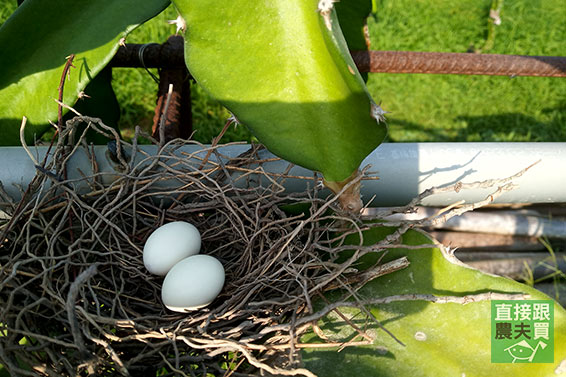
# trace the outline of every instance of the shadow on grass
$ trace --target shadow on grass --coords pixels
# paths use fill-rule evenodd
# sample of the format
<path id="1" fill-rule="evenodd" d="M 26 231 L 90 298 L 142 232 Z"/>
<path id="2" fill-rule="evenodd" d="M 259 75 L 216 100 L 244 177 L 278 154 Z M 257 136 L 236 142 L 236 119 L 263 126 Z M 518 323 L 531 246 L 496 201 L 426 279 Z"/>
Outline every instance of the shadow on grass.
<path id="1" fill-rule="evenodd" d="M 566 141 L 566 129 L 563 124 L 560 124 L 560 114 L 549 122 L 542 122 L 534 117 L 518 113 L 503 113 L 503 114 L 480 116 L 461 116 L 454 118 L 458 122 L 464 122 L 467 126 L 460 131 L 457 137 L 464 140 L 471 138 L 476 139 L 479 137 L 479 141 L 491 142 L 510 141 Z M 557 108 L 551 111 L 556 112 Z"/>
<path id="2" fill-rule="evenodd" d="M 464 126 L 457 130 L 456 134 L 452 136 L 443 128 L 427 128 L 420 124 L 398 119 L 391 118 L 387 121 L 391 128 L 396 128 L 404 134 L 412 134 L 419 133 L 426 136 L 429 141 L 438 142 L 560 142 L 566 141 L 566 101 L 555 108 L 546 108 L 541 111 L 551 121 L 545 122 L 535 117 L 519 113 L 507 113 L 477 116 L 464 115 L 455 117 L 453 121 L 454 125 L 460 123 Z M 404 142 L 411 141 L 415 137 L 406 138 L 392 136 L 390 132 L 387 142 Z"/>
<path id="3" fill-rule="evenodd" d="M 389 128 L 396 128 L 400 129 L 405 132 L 413 132 L 426 133 L 430 140 L 436 142 L 444 142 L 457 141 L 447 135 L 447 133 L 441 127 L 435 128 L 426 128 L 420 124 L 404 120 L 392 118 L 388 118 L 387 121 Z M 402 142 L 413 141 L 411 140 L 407 140 L 394 137 L 390 132 L 387 137 L 387 142 Z"/>

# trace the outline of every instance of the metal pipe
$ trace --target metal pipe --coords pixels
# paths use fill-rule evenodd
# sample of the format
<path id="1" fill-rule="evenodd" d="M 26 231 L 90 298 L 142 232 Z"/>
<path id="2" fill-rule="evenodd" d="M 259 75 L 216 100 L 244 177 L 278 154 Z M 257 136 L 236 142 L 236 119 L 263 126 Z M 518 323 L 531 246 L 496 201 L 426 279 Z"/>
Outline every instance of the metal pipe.
<path id="1" fill-rule="evenodd" d="M 184 40 L 180 35 L 169 39 L 165 44 L 152 43 L 144 44 L 129 44 L 121 45 L 112 59 L 109 64 L 113 67 L 148 68 L 185 68 L 184 53 Z"/>
<path id="2" fill-rule="evenodd" d="M 367 180 L 362 183 L 363 200 L 371 200 L 370 207 L 405 205 L 421 192 L 431 187 L 451 185 L 461 181 L 466 183 L 511 176 L 537 161 L 541 161 L 514 182 L 519 186 L 499 196 L 494 203 L 547 203 L 566 202 L 566 143 L 385 143 L 380 146 L 365 159 L 362 166 L 370 164 L 371 176 L 378 176 L 380 180 Z M 36 174 L 36 169 L 22 147 L 1 147 L 0 152 L 0 180 L 6 192 L 15 200 L 21 199 L 21 193 Z M 478 188 L 467 190 L 452 191 L 431 196 L 423 200 L 422 206 L 445 206 L 461 200 L 475 202 L 485 199 L 495 188 Z M 79 149 L 68 162 L 67 171 L 69 179 L 79 179 L 92 173 L 91 164 L 85 152 Z M 107 146 L 94 146 L 99 171 L 105 173 L 102 178 L 108 185 L 116 176 L 115 163 L 108 157 Z M 228 159 L 236 157 L 250 148 L 247 144 L 222 146 L 218 151 Z M 284 173 L 289 163 L 278 159 L 262 164 L 265 170 L 272 173 Z M 303 190 L 313 181 L 297 179 L 285 180 L 285 188 L 293 193 Z M 198 153 L 204 157 L 206 153 L 197 145 L 190 144 L 178 149 L 175 153 Z M 311 171 L 295 166 L 289 173 L 298 176 L 313 176 Z M 146 145 L 138 147 L 146 153 L 157 154 L 157 146 Z M 40 162 L 47 151 L 46 147 L 32 149 Z M 269 159 L 275 157 L 266 150 L 260 150 L 259 158 Z M 134 159 L 141 161 L 145 156 L 139 152 Z M 240 184 L 236 173 L 232 176 L 236 184 Z"/>
<path id="3" fill-rule="evenodd" d="M 527 76 L 566 77 L 566 57 L 548 56 L 532 56 L 488 54 L 400 51 L 352 51 L 352 56 L 360 72 L 383 73 L 418 73 L 441 74 L 486 75 Z M 157 44 L 127 44 L 120 47 L 110 63 L 111 67 L 179 68 L 185 67 L 184 58 L 183 41 L 181 37 L 177 37 L 173 43 Z"/>
<path id="4" fill-rule="evenodd" d="M 488 54 L 398 51 L 353 51 L 352 55 L 360 72 L 385 73 L 422 73 L 445 74 L 476 75 L 523 76 L 556 77 L 566 77 L 566 58 L 553 56 L 531 56 Z"/>
<path id="5" fill-rule="evenodd" d="M 435 229 L 439 229 L 450 230 L 460 232 L 470 232 L 490 234 L 509 235 L 513 235 L 531 237 L 545 237 L 566 239 L 566 220 L 563 218 L 546 218 L 541 216 L 526 214 L 516 211 L 485 211 L 481 212 L 469 212 L 450 219 L 444 223 L 435 226 Z M 432 208 L 418 207 L 415 213 L 407 214 L 396 214 L 388 217 L 388 219 L 397 221 L 408 220 L 417 220 L 427 218 L 433 216 L 438 210 L 438 208 Z M 372 211 L 371 207 L 368 212 Z"/>

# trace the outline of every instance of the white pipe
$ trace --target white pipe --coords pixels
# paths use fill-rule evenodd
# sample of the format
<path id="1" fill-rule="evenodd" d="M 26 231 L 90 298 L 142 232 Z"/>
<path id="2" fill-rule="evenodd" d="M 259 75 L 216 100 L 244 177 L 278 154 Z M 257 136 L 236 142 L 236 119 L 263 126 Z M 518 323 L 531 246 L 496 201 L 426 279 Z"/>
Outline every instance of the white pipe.
<path id="1" fill-rule="evenodd" d="M 451 185 L 459 181 L 466 183 L 511 176 L 540 159 L 540 162 L 515 181 L 518 185 L 517 189 L 504 193 L 494 203 L 541 203 L 566 202 L 566 143 L 387 143 L 381 145 L 364 160 L 362 166 L 370 164 L 372 169 L 380 179 L 364 181 L 362 189 L 363 199 L 368 200 L 376 195 L 370 206 L 394 206 L 406 204 L 421 192 L 433 186 Z M 25 188 L 37 172 L 25 151 L 20 147 L 1 147 L 0 152 L 0 181 L 9 195 L 17 201 L 21 196 L 21 190 L 18 185 Z M 466 190 L 436 195 L 426 198 L 422 204 L 428 206 L 445 206 L 461 200 L 472 202 L 484 199 L 494 188 Z M 69 179 L 82 177 L 78 169 L 88 176 L 91 167 L 85 152 L 79 149 L 70 160 L 67 169 Z M 108 184 L 112 179 L 115 165 L 107 156 L 107 146 L 95 146 L 99 171 L 109 173 L 105 178 Z M 249 144 L 223 146 L 218 150 L 230 159 L 249 149 Z M 283 173 L 289 164 L 281 160 L 263 164 L 266 170 L 275 173 Z M 305 190 L 306 184 L 304 180 L 289 180 L 284 184 L 289 191 Z M 43 161 L 47 147 L 32 148 L 38 161 Z M 199 151 L 198 145 L 186 145 L 176 152 L 193 153 Z M 312 176 L 312 172 L 295 166 L 290 174 Z M 146 153 L 157 154 L 157 146 L 140 146 Z M 274 157 L 267 150 L 259 152 L 261 158 Z M 135 159 L 141 159 L 139 152 Z"/>
<path id="2" fill-rule="evenodd" d="M 384 200 L 378 199 L 378 206 L 404 204 L 411 198 L 431 187 L 451 185 L 460 181 L 467 183 L 512 176 L 540 159 L 539 163 L 515 181 L 519 187 L 502 195 L 494 203 L 541 203 L 566 202 L 566 143 L 408 143 L 383 145 L 383 149 L 378 148 L 366 159 L 365 163 L 371 163 L 379 172 L 380 180 L 365 185 L 364 194 L 386 195 Z M 422 206 L 444 206 L 459 201 L 476 202 L 485 198 L 494 188 L 459 191 L 436 195 L 423 201 Z"/>
<path id="3" fill-rule="evenodd" d="M 451 218 L 445 222 L 433 227 L 436 229 L 443 229 L 462 232 L 469 232 L 493 234 L 526 236 L 533 237 L 540 237 L 544 236 L 552 238 L 559 238 L 566 239 L 566 222 L 563 218 L 556 219 L 544 218 L 546 217 L 525 214 L 515 211 L 495 211 L 493 212 L 468 212 L 456 217 Z M 418 220 L 434 216 L 438 208 L 417 207 L 415 212 L 410 214 L 397 214 L 386 217 L 391 221 L 414 220 Z M 370 208 L 366 211 L 370 214 L 375 210 Z"/>

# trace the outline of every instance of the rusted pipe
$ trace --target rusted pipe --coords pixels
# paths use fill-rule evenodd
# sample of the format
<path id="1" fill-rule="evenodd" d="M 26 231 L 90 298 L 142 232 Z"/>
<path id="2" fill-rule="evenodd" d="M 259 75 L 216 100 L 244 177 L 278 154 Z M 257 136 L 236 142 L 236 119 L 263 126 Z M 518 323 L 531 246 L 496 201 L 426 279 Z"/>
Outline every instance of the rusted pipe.
<path id="1" fill-rule="evenodd" d="M 153 120 L 152 135 L 155 139 L 160 140 L 160 126 L 164 126 L 163 134 L 164 138 L 163 143 L 168 142 L 176 138 L 188 139 L 192 131 L 191 93 L 190 82 L 186 70 L 179 68 L 169 68 L 159 70 L 159 77 L 158 96 Z M 165 109 L 168 96 L 169 85 L 173 85 L 169 106 Z"/>
<path id="2" fill-rule="evenodd" d="M 417 52 L 405 51 L 353 51 L 352 56 L 360 72 L 383 73 L 419 73 L 442 74 L 481 75 L 528 76 L 566 77 L 566 57 L 544 56 L 531 56 L 465 53 Z M 146 68 L 179 68 L 184 66 L 182 38 L 179 36 L 178 42 L 173 45 L 166 46 L 157 44 L 128 44 L 120 47 L 110 64 L 114 67 L 143 67 L 140 57 L 141 54 Z"/>
<path id="3" fill-rule="evenodd" d="M 526 76 L 566 77 L 566 58 L 550 56 L 531 56 L 488 54 L 462 53 L 422 52 L 399 51 L 353 51 L 352 55 L 356 64 L 361 72 L 386 73 L 421 73 L 444 74 L 479 75 Z"/>
<path id="4" fill-rule="evenodd" d="M 116 53 L 109 64 L 113 67 L 144 68 L 185 68 L 183 44 L 184 45 L 182 36 L 173 36 L 164 44 L 153 43 L 143 44 L 126 44 L 119 47 Z"/>
<path id="5" fill-rule="evenodd" d="M 192 131 L 191 90 L 188 70 L 184 65 L 172 68 L 170 67 L 159 69 L 159 74 L 158 97 L 153 120 L 152 132 L 152 136 L 159 141 L 162 134 L 164 138 L 163 142 L 167 142 L 176 138 L 188 139 Z M 163 46 L 163 50 L 167 51 L 171 45 L 183 45 L 182 37 L 176 36 L 171 36 Z M 173 85 L 168 108 L 166 108 L 167 99 L 169 95 L 168 90 L 170 85 Z M 164 127 L 163 132 L 159 131 L 161 126 Z"/>

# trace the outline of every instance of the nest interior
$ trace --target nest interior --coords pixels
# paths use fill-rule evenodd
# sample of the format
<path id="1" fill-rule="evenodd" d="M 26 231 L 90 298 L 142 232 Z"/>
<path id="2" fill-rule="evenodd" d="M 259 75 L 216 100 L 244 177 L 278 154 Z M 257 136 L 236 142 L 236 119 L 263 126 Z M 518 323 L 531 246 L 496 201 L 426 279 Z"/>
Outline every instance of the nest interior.
<path id="1" fill-rule="evenodd" d="M 357 218 L 342 212 L 333 197 L 319 198 L 318 176 L 296 177 L 265 172 L 255 146 L 237 158 L 222 157 L 221 147 L 202 147 L 199 153 L 183 153 L 183 146 L 196 143 L 176 141 L 162 146 L 156 155 L 140 153 L 135 140 L 132 145 L 116 140 L 108 152 L 116 162 L 116 170 L 110 173 L 97 171 L 96 155 L 82 137 L 70 147 L 67 138 L 61 135 L 51 154 L 52 158 L 37 164 L 37 175 L 29 187 L 22 188 L 23 199 L 16 204 L 3 194 L 3 207 L 10 219 L 1 224 L 0 265 L 0 360 L 13 375 L 69 376 L 74 375 L 127 375 L 138 376 L 179 375 L 190 376 L 211 374 L 252 375 L 260 373 L 275 375 L 313 374 L 301 368 L 297 345 L 301 334 L 311 327 L 316 307 L 313 303 L 326 290 L 348 283 L 347 272 L 366 250 L 352 246 L 356 258 L 344 258 L 338 251 L 348 233 L 359 233 L 365 225 Z M 226 282 L 218 298 L 206 308 L 185 313 L 170 312 L 161 302 L 162 277 L 150 275 L 142 263 L 143 242 L 159 225 L 176 220 L 187 221 L 195 225 L 202 234 L 202 253 L 212 255 L 221 261 L 226 271 Z M 78 154 L 88 155 L 93 172 L 68 179 L 67 163 Z M 299 193 L 287 193 L 282 184 L 290 178 L 306 180 L 307 190 Z M 97 120 L 84 117 L 77 120 L 111 137 L 110 130 Z"/>

